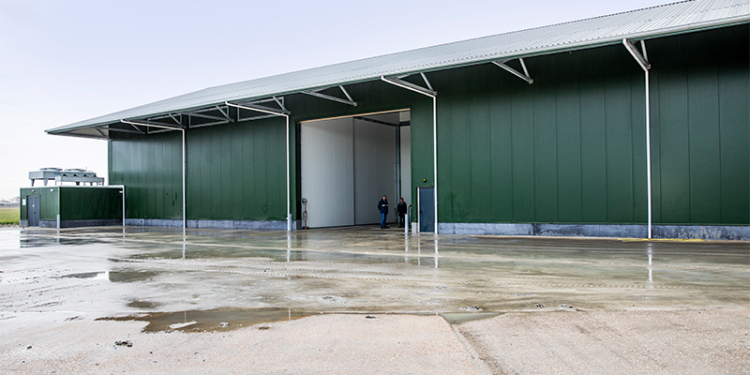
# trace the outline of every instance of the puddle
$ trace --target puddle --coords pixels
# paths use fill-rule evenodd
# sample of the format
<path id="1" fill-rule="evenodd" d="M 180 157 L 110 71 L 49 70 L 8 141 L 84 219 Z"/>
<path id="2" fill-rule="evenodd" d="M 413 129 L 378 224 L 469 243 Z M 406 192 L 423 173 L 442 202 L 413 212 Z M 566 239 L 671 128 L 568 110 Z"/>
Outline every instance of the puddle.
<path id="1" fill-rule="evenodd" d="M 106 272 L 93 272 L 89 273 L 82 273 L 72 274 L 61 276 L 61 278 L 69 278 L 88 279 L 94 279 L 103 278 L 99 275 L 106 275 Z"/>
<path id="2" fill-rule="evenodd" d="M 126 305 L 129 307 L 143 309 L 152 309 L 157 308 L 159 304 L 153 302 L 142 300 L 133 300 Z"/>
<path id="3" fill-rule="evenodd" d="M 159 272 L 147 271 L 114 271 L 109 273 L 109 280 L 113 282 L 131 282 L 144 280 L 152 278 L 160 274 Z"/>
<path id="4" fill-rule="evenodd" d="M 249 258 L 257 260 L 266 260 L 276 262 L 307 262 L 336 263 L 341 264 L 352 263 L 360 265 L 377 265 L 404 264 L 407 257 L 406 263 L 413 265 L 425 265 L 434 266 L 434 259 L 429 251 L 423 251 L 420 255 L 416 250 L 404 253 L 377 254 L 374 250 L 372 254 L 336 250 L 330 251 L 315 251 L 276 249 L 247 249 L 230 246 L 222 246 L 212 247 L 193 243 L 188 245 L 184 254 L 181 246 L 168 250 L 151 251 L 150 246 L 143 246 L 144 253 L 131 255 L 129 259 L 139 260 L 176 259 L 238 259 Z M 117 263 L 121 260 L 112 259 Z"/>
<path id="5" fill-rule="evenodd" d="M 231 309 L 199 310 L 180 312 L 173 312 L 142 314 L 120 317 L 99 318 L 95 320 L 116 321 L 141 321 L 150 323 L 143 330 L 143 332 L 159 332 L 168 331 L 191 332 L 226 331 L 261 324 L 294 320 L 313 315 L 315 314 L 296 311 L 286 308 L 259 308 L 257 309 Z"/>
<path id="6" fill-rule="evenodd" d="M 80 273 L 64 275 L 60 278 L 75 278 L 82 279 L 105 280 L 113 282 L 125 282 L 123 283 L 145 280 L 150 279 L 159 274 L 158 272 L 146 271 L 104 271 L 100 272 Z"/>
<path id="7" fill-rule="evenodd" d="M 505 313 L 485 312 L 483 313 L 444 313 L 440 314 L 449 324 L 453 325 L 478 320 L 491 318 L 502 315 Z"/>
<path id="8" fill-rule="evenodd" d="M 50 246 L 71 245 L 80 245 L 93 244 L 98 242 L 94 239 L 73 239 L 69 238 L 41 237 L 33 237 L 31 238 L 24 238 L 20 239 L 19 244 L 19 248 L 30 248 Z"/>

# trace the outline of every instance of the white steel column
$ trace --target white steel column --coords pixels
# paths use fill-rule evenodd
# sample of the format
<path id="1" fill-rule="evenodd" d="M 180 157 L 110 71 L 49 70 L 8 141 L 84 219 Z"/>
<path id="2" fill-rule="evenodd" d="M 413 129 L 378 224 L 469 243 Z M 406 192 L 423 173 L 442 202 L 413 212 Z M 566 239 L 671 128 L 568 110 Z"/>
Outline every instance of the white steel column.
<path id="1" fill-rule="evenodd" d="M 433 106 L 433 136 L 434 166 L 434 229 L 434 233 L 437 234 L 439 233 L 438 228 L 438 175 L 437 142 L 437 131 L 436 108 L 436 96 L 432 96 Z M 436 241 L 436 250 L 437 248 L 437 239 Z M 437 262 L 436 267 L 437 269 Z"/>
<path id="2" fill-rule="evenodd" d="M 408 82 L 403 81 L 397 78 L 387 78 L 381 75 L 381 80 L 385 82 L 432 98 L 433 104 L 433 140 L 434 185 L 433 191 L 434 197 L 434 233 L 438 235 L 438 177 L 437 142 L 437 128 L 436 105 L 436 97 L 437 93 L 433 90 L 429 82 L 423 73 L 420 74 L 430 89 L 423 88 Z"/>
<path id="3" fill-rule="evenodd" d="M 289 115 L 284 115 L 286 122 L 286 174 L 287 208 L 287 231 L 292 231 L 292 221 L 290 197 L 290 158 L 289 135 Z"/>
<path id="4" fill-rule="evenodd" d="M 183 240 L 186 236 L 186 163 L 185 140 L 185 129 L 181 129 L 182 137 L 182 208 L 183 224 L 182 222 L 183 230 Z"/>
<path id="5" fill-rule="evenodd" d="M 645 41 L 641 40 L 641 48 L 643 53 L 638 52 L 634 45 L 630 41 L 623 39 L 622 41 L 624 45 L 645 72 L 645 96 L 646 118 L 646 142 L 647 164 L 647 175 L 648 225 L 648 238 L 652 239 L 652 185 L 651 162 L 650 121 L 650 79 L 649 72 L 651 67 L 647 57 L 645 43 Z"/>

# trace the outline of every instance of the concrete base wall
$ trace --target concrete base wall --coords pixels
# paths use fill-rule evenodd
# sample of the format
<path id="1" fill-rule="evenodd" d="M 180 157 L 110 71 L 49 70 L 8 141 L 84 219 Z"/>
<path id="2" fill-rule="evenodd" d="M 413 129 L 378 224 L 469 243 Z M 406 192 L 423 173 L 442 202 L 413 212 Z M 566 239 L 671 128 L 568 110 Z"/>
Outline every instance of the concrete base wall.
<path id="1" fill-rule="evenodd" d="M 118 226 L 122 225 L 122 219 L 105 219 L 103 220 L 64 220 L 60 222 L 60 228 L 69 228 L 88 227 L 111 226 Z M 39 227 L 44 228 L 57 228 L 57 220 L 40 220 Z"/>
<path id="2" fill-rule="evenodd" d="M 224 229 L 245 229 L 268 230 L 287 230 L 287 223 L 284 221 L 257 221 L 235 220 L 187 220 L 187 228 L 201 228 Z M 126 226 L 148 226 L 171 227 L 182 227 L 182 220 L 162 219 L 126 219 Z M 292 222 L 293 230 L 297 227 L 296 223 Z"/>
<path id="3" fill-rule="evenodd" d="M 439 223 L 439 233 L 444 234 L 506 235 L 513 236 L 560 236 L 583 237 L 609 237 L 648 238 L 648 225 L 608 225 L 564 224 L 486 224 L 460 223 Z M 669 225 L 653 225 L 652 238 L 704 239 L 709 240 L 735 240 L 750 241 L 750 226 L 691 226 Z"/>

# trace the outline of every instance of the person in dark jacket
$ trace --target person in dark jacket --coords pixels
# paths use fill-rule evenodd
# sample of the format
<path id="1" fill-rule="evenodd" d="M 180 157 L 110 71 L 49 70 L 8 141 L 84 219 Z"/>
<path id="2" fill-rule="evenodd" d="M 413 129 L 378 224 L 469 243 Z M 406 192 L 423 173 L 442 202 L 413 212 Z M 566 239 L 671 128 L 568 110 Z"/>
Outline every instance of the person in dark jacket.
<path id="1" fill-rule="evenodd" d="M 387 223 L 388 205 L 387 197 L 384 194 L 381 200 L 380 200 L 378 204 L 378 208 L 381 214 L 381 229 L 389 227 L 385 224 Z"/>
<path id="2" fill-rule="evenodd" d="M 405 217 L 407 210 L 407 205 L 402 197 L 400 200 L 397 206 L 397 213 L 399 221 L 399 227 L 402 228 L 405 226 Z"/>

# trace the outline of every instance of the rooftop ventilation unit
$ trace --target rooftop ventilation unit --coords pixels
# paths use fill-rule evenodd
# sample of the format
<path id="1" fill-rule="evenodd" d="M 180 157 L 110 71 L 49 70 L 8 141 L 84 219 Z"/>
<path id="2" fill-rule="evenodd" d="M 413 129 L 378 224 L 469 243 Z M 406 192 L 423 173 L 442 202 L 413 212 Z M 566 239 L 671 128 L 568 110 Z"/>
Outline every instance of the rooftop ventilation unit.
<path id="1" fill-rule="evenodd" d="M 40 171 L 33 171 L 29 172 L 29 178 L 33 187 L 36 180 L 42 180 L 45 186 L 47 186 L 48 181 L 51 180 L 55 181 L 55 185 L 62 185 L 63 182 L 74 182 L 78 185 L 89 183 L 91 186 L 104 184 L 104 178 L 97 177 L 95 172 L 82 169 L 40 168 Z"/>

